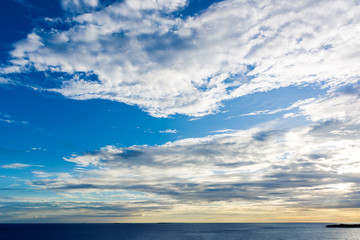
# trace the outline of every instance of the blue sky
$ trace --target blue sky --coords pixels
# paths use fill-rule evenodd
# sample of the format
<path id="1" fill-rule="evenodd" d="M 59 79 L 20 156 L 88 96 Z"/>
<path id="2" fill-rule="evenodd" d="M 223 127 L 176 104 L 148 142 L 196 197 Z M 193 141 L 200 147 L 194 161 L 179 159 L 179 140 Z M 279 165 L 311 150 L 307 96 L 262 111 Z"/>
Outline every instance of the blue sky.
<path id="1" fill-rule="evenodd" d="M 359 3 L 355 1 L 299 1 L 295 2 L 230 0 L 218 1 L 160 0 L 156 1 L 74 0 L 41 1 L 35 0 L 4 0 L 1 4 L 0 89 L 0 222 L 225 222 L 358 221 L 360 163 L 357 158 L 360 152 L 359 133 L 360 120 L 359 77 Z"/>

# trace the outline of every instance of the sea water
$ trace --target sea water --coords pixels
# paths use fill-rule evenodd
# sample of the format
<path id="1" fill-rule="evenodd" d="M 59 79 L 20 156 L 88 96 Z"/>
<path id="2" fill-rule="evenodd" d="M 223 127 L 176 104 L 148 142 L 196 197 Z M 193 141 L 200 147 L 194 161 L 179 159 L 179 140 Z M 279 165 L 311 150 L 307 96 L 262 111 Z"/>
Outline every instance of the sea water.
<path id="1" fill-rule="evenodd" d="M 280 240 L 284 239 L 305 240 L 346 239 L 344 240 L 360 239 L 360 228 L 326 228 L 324 223 L 209 223 L 189 223 L 185 224 L 181 223 L 167 223 L 163 224 L 0 224 L 0 240 L 129 240 L 143 240 L 147 239 L 166 240 L 224 240 L 243 239 Z"/>

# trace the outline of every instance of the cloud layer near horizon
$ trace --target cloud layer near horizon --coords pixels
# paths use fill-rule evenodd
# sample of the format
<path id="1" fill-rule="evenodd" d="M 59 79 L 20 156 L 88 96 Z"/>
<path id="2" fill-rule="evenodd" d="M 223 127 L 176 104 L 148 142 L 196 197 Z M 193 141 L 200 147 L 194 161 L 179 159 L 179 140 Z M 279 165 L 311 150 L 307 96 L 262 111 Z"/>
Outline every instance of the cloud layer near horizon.
<path id="1" fill-rule="evenodd" d="M 112 4 L 92 12 L 74 15 L 65 20 L 60 20 L 64 26 L 58 29 L 59 19 L 50 30 L 35 29 L 27 38 L 17 43 L 12 53 L 11 65 L 2 69 L 2 74 L 11 79 L 18 72 L 37 71 L 45 71 L 50 79 L 52 73 L 63 73 L 59 86 L 47 90 L 59 92 L 67 97 L 77 99 L 107 99 L 139 106 L 153 116 L 160 117 L 177 114 L 200 116 L 217 112 L 223 101 L 254 93 L 295 85 L 303 85 L 316 83 L 333 90 L 342 85 L 358 81 L 360 74 L 358 64 L 360 55 L 356 49 L 360 49 L 359 19 L 358 14 L 360 7 L 357 1 L 300 1 L 288 3 L 281 1 L 259 1 L 229 0 L 216 3 L 194 16 L 177 17 L 187 5 L 186 0 L 170 1 L 131 1 Z M 64 9 L 76 9 L 82 5 L 94 8 L 98 5 L 98 1 L 64 1 L 62 2 Z M 47 87 L 38 81 L 36 87 L 43 89 Z"/>
<path id="2" fill-rule="evenodd" d="M 203 138 L 190 138 L 155 146 L 134 146 L 126 148 L 119 148 L 108 146 L 94 152 L 70 157 L 64 160 L 77 164 L 74 172 L 69 174 L 49 173 L 34 171 L 39 179 L 28 184 L 36 189 L 49 190 L 68 194 L 76 199 L 87 194 L 96 202 L 106 198 L 113 203 L 115 195 L 124 203 L 139 204 L 151 201 L 153 207 L 171 209 L 180 204 L 187 205 L 212 202 L 237 202 L 239 206 L 255 207 L 263 205 L 276 207 L 283 206 L 290 208 L 360 208 L 359 183 L 360 165 L 358 159 L 360 153 L 359 130 L 360 122 L 359 113 L 360 99 L 357 90 L 349 93 L 333 93 L 323 99 L 305 102 L 298 107 L 296 117 L 308 117 L 309 123 L 293 128 L 284 128 L 289 117 L 277 122 L 269 123 L 265 126 L 222 134 L 213 135 Z M 342 105 L 341 111 L 334 109 Z"/>

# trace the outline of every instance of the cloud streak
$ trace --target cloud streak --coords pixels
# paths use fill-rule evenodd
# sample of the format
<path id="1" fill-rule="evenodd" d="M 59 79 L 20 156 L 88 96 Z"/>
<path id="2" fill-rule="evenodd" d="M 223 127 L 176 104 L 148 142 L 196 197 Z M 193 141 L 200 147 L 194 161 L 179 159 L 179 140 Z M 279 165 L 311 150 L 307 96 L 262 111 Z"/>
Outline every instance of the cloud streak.
<path id="1" fill-rule="evenodd" d="M 31 167 L 44 167 L 40 165 L 35 165 L 20 163 L 15 163 L 11 164 L 1 165 L 0 167 L 6 169 L 21 169 Z"/>
<path id="2" fill-rule="evenodd" d="M 11 124 L 28 124 L 28 122 L 24 121 L 13 120 L 10 115 L 3 113 L 0 112 L 0 122 L 3 122 Z"/>

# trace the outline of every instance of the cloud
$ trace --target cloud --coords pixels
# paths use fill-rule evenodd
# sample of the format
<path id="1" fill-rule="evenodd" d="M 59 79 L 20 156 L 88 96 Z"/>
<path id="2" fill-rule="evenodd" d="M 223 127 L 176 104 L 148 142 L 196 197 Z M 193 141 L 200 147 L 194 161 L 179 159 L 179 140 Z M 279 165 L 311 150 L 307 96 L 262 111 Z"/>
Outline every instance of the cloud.
<path id="1" fill-rule="evenodd" d="M 306 116 L 310 121 L 316 122 L 339 121 L 346 125 L 358 125 L 360 122 L 360 118 L 359 111 L 360 113 L 359 83 L 346 85 L 347 91 L 343 91 L 341 90 L 329 93 L 323 97 L 315 98 L 310 98 L 298 101 L 285 108 L 281 108 L 273 110 L 262 110 L 240 115 L 238 116 L 247 116 L 267 114 L 274 114 L 283 112 L 287 112 L 282 116 L 287 117 Z M 346 134 L 352 132 L 348 130 Z M 341 134 L 339 131 L 333 131 Z"/>
<path id="2" fill-rule="evenodd" d="M 0 119 L 1 122 L 12 123 L 15 121 L 8 119 Z"/>
<path id="3" fill-rule="evenodd" d="M 243 220 L 252 219 L 259 221 L 258 214 L 273 216 L 266 221 L 286 221 L 290 215 L 307 216 L 308 220 L 314 219 L 323 220 L 329 209 L 337 209 L 336 214 L 351 208 L 358 209 L 360 205 L 359 185 L 360 164 L 357 157 L 360 153 L 360 134 L 357 108 L 360 88 L 354 83 L 341 90 L 329 93 L 317 99 L 305 100 L 290 104 L 295 117 L 283 118 L 245 130 L 224 129 L 204 138 L 189 138 L 154 146 L 143 145 L 120 148 L 113 146 L 107 146 L 95 151 L 63 158 L 67 162 L 75 164 L 73 171 L 63 172 L 31 171 L 36 178 L 23 182 L 29 186 L 23 190 L 46 194 L 55 193 L 48 202 L 25 199 L 18 199 L 16 204 L 10 198 L 1 204 L 6 209 L 0 219 L 21 219 L 25 221 L 60 221 L 64 222 L 79 221 L 89 221 L 98 222 L 119 219 L 126 221 L 160 221 L 164 218 L 182 217 L 186 220 L 196 215 L 200 221 L 216 221 L 210 215 L 237 221 L 246 214 Z M 309 120 L 295 126 L 293 123 L 305 117 Z M 358 222 L 358 213 L 354 213 L 353 220 Z M 313 214 L 315 218 L 307 215 L 301 211 Z M 35 216 L 41 216 L 40 220 L 35 220 Z M 334 215 L 325 219 L 336 219 Z M 21 190 L 6 188 L 5 190 Z"/>
<path id="4" fill-rule="evenodd" d="M 360 99 L 358 93 L 346 94 L 341 94 L 335 93 L 328 97 L 319 99 L 311 103 L 307 104 L 300 105 L 299 108 L 302 114 L 307 116 L 313 121 L 319 122 L 334 121 L 338 121 L 345 122 L 349 125 L 353 124 L 360 125 Z"/>
<path id="5" fill-rule="evenodd" d="M 39 201 L 23 198 L 25 199 L 11 199 L 1 203 L 0 208 L 2 213 L 0 216 L 0 222 L 43 222 L 47 223 L 69 222 L 103 222 L 102 218 L 112 218 L 127 217 L 137 215 L 133 212 L 140 212 L 147 209 L 151 209 L 156 210 L 156 207 L 152 206 L 151 202 L 143 202 L 143 206 L 134 206 L 130 204 L 99 202 L 87 202 L 65 201 L 67 202 L 59 201 Z M 78 210 L 76 214 L 74 214 L 74 210 Z M 163 209 L 167 209 L 164 205 Z"/>
<path id="6" fill-rule="evenodd" d="M 10 115 L 6 114 L 0 112 L 0 121 L 3 122 L 10 123 L 14 123 L 15 121 L 11 119 L 10 120 Z"/>
<path id="7" fill-rule="evenodd" d="M 0 78 L 0 84 L 9 84 L 11 81 L 8 79 L 1 77 Z"/>
<path id="8" fill-rule="evenodd" d="M 86 12 L 86 10 L 90 10 L 97 7 L 99 3 L 99 1 L 97 0 L 61 0 L 61 5 L 63 8 L 65 10 L 73 12 Z"/>
<path id="9" fill-rule="evenodd" d="M 177 130 L 175 129 L 167 129 L 165 130 L 161 130 L 158 132 L 163 133 L 169 133 L 173 134 L 177 133 Z"/>
<path id="10" fill-rule="evenodd" d="M 14 164 L 2 165 L 1 164 L 1 168 L 12 169 L 19 169 L 26 168 L 32 166 L 32 165 L 20 163 L 12 163 Z"/>
<path id="11" fill-rule="evenodd" d="M 69 19 L 70 27 L 65 29 L 34 30 L 27 38 L 15 45 L 10 65 L 1 70 L 2 74 L 21 73 L 31 70 L 62 73 L 64 79 L 60 87 L 47 90 L 58 92 L 70 98 L 83 100 L 97 98 L 123 102 L 130 105 L 136 105 L 156 117 L 164 117 L 176 114 L 181 114 L 198 117 L 217 112 L 222 105 L 222 102 L 256 92 L 263 92 L 282 87 L 297 85 L 321 84 L 324 88 L 335 89 L 342 85 L 358 81 L 360 73 L 358 65 L 360 54 L 353 49 L 360 49 L 358 32 L 359 20 L 356 15 L 360 7 L 357 1 L 299 1 L 295 4 L 281 1 L 260 1 L 230 0 L 216 3 L 196 15 L 180 18 L 176 14 L 186 7 L 187 1 L 164 1 L 131 1 L 117 2 L 96 11 L 76 15 Z M 96 6 L 97 1 L 73 1 L 63 1 L 63 6 L 78 5 Z M 35 85 L 45 88 L 40 82 Z"/>
<path id="12" fill-rule="evenodd" d="M 314 98 L 307 98 L 309 99 L 301 100 L 300 100 L 294 103 L 288 107 L 286 108 L 281 108 L 273 110 L 267 110 L 269 109 L 256 111 L 253 112 L 239 115 L 240 116 L 249 116 L 260 115 L 267 114 L 265 115 L 275 114 L 283 112 L 286 112 L 294 109 L 300 107 L 298 106 L 304 105 L 307 103 L 313 102 L 316 99 Z"/>
<path id="13" fill-rule="evenodd" d="M 221 130 L 210 131 L 213 133 L 228 133 L 236 131 L 237 130 L 231 129 L 219 129 Z"/>
<path id="14" fill-rule="evenodd" d="M 21 169 L 31 167 L 44 167 L 40 165 L 34 165 L 19 163 L 15 163 L 11 164 L 1 165 L 0 167 L 6 169 Z"/>
<path id="15" fill-rule="evenodd" d="M 47 151 L 47 149 L 40 147 L 32 147 L 31 150 L 27 150 L 27 152 L 34 151 Z"/>
<path id="16" fill-rule="evenodd" d="M 187 205 L 214 202 L 221 204 L 233 202 L 253 208 L 260 205 L 273 206 L 286 206 L 290 208 L 317 208 L 356 207 L 360 206 L 358 192 L 360 166 L 357 157 L 360 153 L 359 132 L 346 117 L 341 121 L 330 121 L 309 122 L 304 125 L 293 128 L 284 127 L 287 119 L 278 120 L 278 124 L 217 134 L 202 138 L 190 138 L 155 146 L 134 146 L 126 148 L 106 147 L 94 152 L 81 155 L 74 155 L 64 160 L 77 164 L 74 172 L 64 178 L 49 177 L 44 173 L 40 174 L 42 178 L 31 183 L 32 187 L 46 191 L 50 190 L 62 193 L 74 194 L 99 193 L 99 200 L 109 192 L 121 194 L 131 191 L 144 195 L 147 201 L 160 199 L 173 209 L 179 204 Z M 324 100 L 311 104 L 322 104 L 325 109 L 329 104 Z M 351 132 L 346 126 L 354 127 Z"/>
<path id="17" fill-rule="evenodd" d="M 24 121 L 19 121 L 11 119 L 11 116 L 9 114 L 1 113 L 0 111 L 0 122 L 5 122 L 11 124 L 15 123 L 16 124 L 28 124 L 28 122 Z"/>

